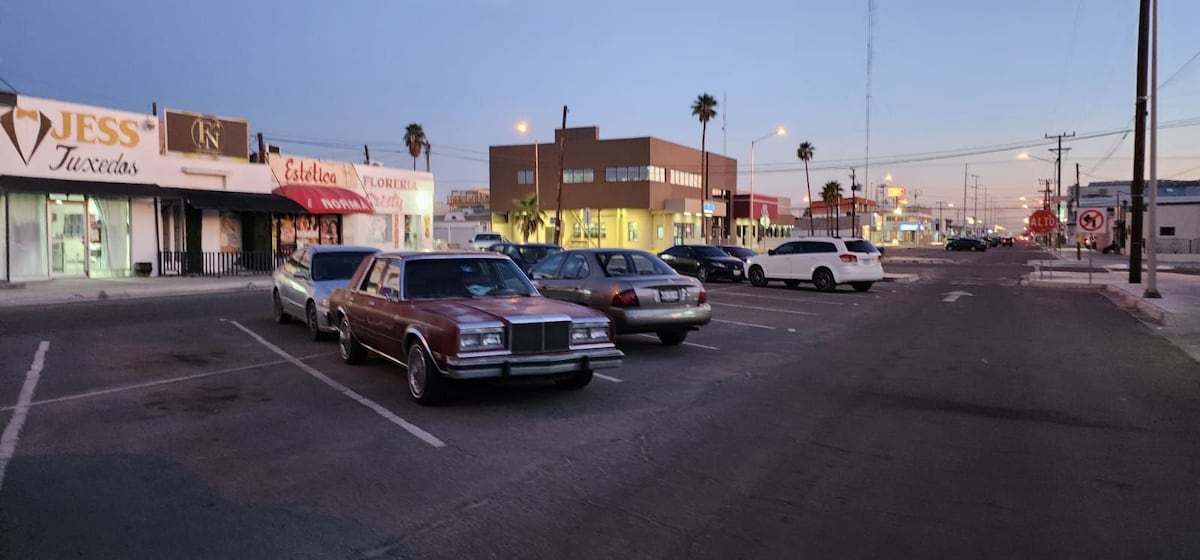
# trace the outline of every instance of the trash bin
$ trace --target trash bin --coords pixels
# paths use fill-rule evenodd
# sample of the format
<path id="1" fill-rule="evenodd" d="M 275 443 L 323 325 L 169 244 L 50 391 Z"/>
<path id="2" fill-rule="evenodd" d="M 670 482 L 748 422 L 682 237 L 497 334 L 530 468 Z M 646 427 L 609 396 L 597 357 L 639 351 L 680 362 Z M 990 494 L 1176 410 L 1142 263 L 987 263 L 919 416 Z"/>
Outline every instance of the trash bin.
<path id="1" fill-rule="evenodd" d="M 138 262 L 134 264 L 134 272 L 137 277 L 148 277 L 152 274 L 153 268 L 152 263 L 148 262 Z"/>

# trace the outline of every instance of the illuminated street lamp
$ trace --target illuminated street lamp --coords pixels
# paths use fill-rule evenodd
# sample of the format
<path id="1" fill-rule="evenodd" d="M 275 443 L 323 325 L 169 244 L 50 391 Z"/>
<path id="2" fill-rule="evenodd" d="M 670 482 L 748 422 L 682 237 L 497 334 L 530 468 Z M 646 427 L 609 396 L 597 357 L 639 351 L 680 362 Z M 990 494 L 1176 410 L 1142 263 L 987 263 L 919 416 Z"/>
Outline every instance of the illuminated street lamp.
<path id="1" fill-rule="evenodd" d="M 535 135 L 529 134 L 534 143 L 534 177 L 535 199 L 535 214 L 540 216 L 540 202 L 539 165 L 538 142 Z M 529 131 L 529 127 L 526 121 L 517 122 L 516 129 L 521 135 L 526 135 Z"/>
<path id="2" fill-rule="evenodd" d="M 758 142 L 773 137 L 780 137 L 786 135 L 786 129 L 782 126 L 778 126 L 774 131 L 759 138 L 752 140 L 751 145 L 751 154 L 750 193 L 748 202 L 749 216 L 751 223 L 751 232 L 754 232 L 754 227 L 757 223 L 754 217 L 754 208 L 755 204 L 754 200 L 755 186 L 755 147 Z M 758 237 L 752 233 L 751 238 L 756 241 Z M 727 212 L 727 214 L 732 214 L 732 212 Z"/>

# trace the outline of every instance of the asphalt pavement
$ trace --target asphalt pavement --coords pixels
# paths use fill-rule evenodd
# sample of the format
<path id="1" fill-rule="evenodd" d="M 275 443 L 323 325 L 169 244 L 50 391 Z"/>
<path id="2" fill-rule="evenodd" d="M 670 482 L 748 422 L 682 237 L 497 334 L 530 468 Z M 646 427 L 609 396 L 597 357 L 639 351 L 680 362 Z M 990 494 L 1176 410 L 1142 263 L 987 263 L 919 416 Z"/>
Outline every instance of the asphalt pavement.
<path id="1" fill-rule="evenodd" d="M 266 292 L 254 291 L 7 308 L 0 324 L 0 558 L 928 558 L 1196 557 L 1200 549 L 1196 472 L 1200 472 L 1200 394 L 1194 360 L 1096 291 L 1047 290 L 1022 283 L 1039 251 L 1021 246 L 976 253 L 929 254 L 943 261 L 887 265 L 889 272 L 919 276 L 917 283 L 881 283 L 868 293 L 710 283 L 715 321 L 674 348 L 640 336 L 620 337 L 626 363 L 580 392 L 564 392 L 543 384 L 459 386 L 446 407 L 422 408 L 408 400 L 400 370 L 378 359 L 354 368 L 340 363 L 334 342 L 309 343 L 301 326 L 272 324 Z"/>

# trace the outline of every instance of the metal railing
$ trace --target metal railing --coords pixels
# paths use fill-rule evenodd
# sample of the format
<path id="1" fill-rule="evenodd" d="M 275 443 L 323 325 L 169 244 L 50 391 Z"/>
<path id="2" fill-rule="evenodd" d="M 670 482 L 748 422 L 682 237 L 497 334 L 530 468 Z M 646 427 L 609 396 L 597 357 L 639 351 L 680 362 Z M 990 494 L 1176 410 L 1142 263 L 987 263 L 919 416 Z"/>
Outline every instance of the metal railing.
<path id="1" fill-rule="evenodd" d="M 208 252 L 190 251 L 160 251 L 159 256 L 159 266 L 160 276 L 211 276 L 215 277 L 267 275 L 284 262 L 288 256 L 285 252 L 272 251 Z"/>
<path id="2" fill-rule="evenodd" d="M 1200 253 L 1200 238 L 1196 239 L 1176 238 L 1165 238 L 1161 236 L 1157 239 L 1157 249 L 1159 253 L 1174 254 L 1196 254 Z"/>

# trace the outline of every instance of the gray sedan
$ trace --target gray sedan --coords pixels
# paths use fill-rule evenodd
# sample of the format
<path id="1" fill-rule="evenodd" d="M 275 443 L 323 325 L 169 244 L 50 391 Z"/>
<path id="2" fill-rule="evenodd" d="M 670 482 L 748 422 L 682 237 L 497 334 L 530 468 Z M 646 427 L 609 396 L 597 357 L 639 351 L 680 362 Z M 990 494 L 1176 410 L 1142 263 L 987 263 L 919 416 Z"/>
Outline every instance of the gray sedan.
<path id="1" fill-rule="evenodd" d="M 682 344 L 688 333 L 711 321 L 711 309 L 703 286 L 697 279 L 681 276 L 653 254 L 644 251 L 628 249 L 577 249 L 551 255 L 532 268 L 531 277 L 535 286 L 547 297 L 578 303 L 601 311 L 612 317 L 618 333 L 655 333 L 665 346 Z"/>
<path id="2" fill-rule="evenodd" d="M 272 297 L 274 321 L 278 323 L 287 323 L 294 317 L 303 317 L 311 339 L 317 340 L 336 330 L 327 319 L 328 301 L 333 289 L 345 286 L 365 258 L 378 252 L 376 248 L 352 246 L 325 246 L 311 245 L 296 250 L 285 262 L 274 271 Z"/>

